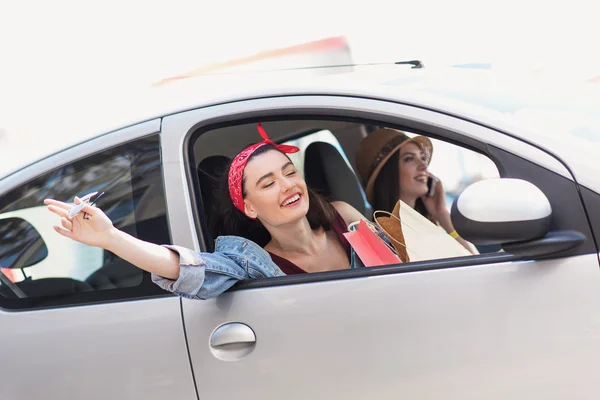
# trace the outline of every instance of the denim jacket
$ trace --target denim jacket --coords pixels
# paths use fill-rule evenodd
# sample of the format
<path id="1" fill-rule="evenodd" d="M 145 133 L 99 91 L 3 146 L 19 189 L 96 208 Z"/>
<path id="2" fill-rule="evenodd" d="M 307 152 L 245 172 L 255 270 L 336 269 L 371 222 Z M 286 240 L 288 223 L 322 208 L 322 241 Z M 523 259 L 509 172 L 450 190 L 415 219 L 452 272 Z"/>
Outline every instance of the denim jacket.
<path id="1" fill-rule="evenodd" d="M 172 280 L 152 273 L 152 281 L 163 289 L 189 299 L 209 299 L 215 297 L 229 289 L 238 281 L 251 278 L 264 278 L 285 275 L 273 261 L 267 251 L 249 239 L 237 236 L 220 236 L 215 240 L 215 253 L 200 253 L 177 245 L 162 245 L 180 254 L 180 274 L 177 280 Z M 350 268 L 362 267 L 363 264 L 352 248 Z M 385 235 L 380 235 L 382 239 L 389 243 Z"/>
<path id="2" fill-rule="evenodd" d="M 183 297 L 191 299 L 207 299 L 215 297 L 229 289 L 237 282 L 244 279 L 269 277 L 285 275 L 273 261 L 267 251 L 252 241 L 238 236 L 220 236 L 215 240 L 215 253 L 200 253 L 183 247 L 172 245 L 163 245 L 178 253 L 180 257 L 180 274 L 177 280 L 168 279 L 152 273 L 152 281 L 162 288 Z"/>

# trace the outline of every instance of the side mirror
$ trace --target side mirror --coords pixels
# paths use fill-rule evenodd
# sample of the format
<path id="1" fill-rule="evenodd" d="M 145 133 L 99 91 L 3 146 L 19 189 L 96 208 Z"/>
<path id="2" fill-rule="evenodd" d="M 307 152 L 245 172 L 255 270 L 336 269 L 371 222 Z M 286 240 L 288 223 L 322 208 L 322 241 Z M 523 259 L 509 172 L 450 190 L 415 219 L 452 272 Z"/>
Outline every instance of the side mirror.
<path id="1" fill-rule="evenodd" d="M 501 244 L 533 240 L 545 236 L 549 231 L 552 212 L 550 203 L 542 191 L 527 181 L 516 179 L 499 178 L 479 181 L 467 187 L 453 203 L 451 211 L 451 218 L 455 228 L 463 238 L 474 244 L 486 245 Z"/>
<path id="2" fill-rule="evenodd" d="M 451 209 L 451 218 L 455 229 L 466 240 L 477 245 L 501 245 L 506 252 L 521 256 L 533 258 L 561 252 L 577 246 L 585 240 L 584 236 L 577 232 L 550 232 L 552 209 L 549 200 L 539 188 L 525 180 L 508 178 L 499 178 L 479 181 L 467 187 L 454 202 Z"/>
<path id="3" fill-rule="evenodd" d="M 45 259 L 48 255 L 48 250 L 46 244 L 37 230 L 28 222 L 21 218 L 13 217 L 11 218 L 0 219 L 0 267 L 10 269 L 22 269 L 36 264 Z"/>

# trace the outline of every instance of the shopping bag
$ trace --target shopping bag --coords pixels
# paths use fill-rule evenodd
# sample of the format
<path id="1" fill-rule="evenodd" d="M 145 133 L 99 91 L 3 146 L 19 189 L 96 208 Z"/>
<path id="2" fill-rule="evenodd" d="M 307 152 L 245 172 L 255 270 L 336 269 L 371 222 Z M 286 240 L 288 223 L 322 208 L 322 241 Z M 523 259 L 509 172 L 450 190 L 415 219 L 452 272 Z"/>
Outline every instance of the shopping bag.
<path id="1" fill-rule="evenodd" d="M 345 232 L 344 235 L 364 265 L 368 267 L 401 263 L 401 261 L 380 237 L 379 237 L 369 228 L 364 220 L 361 220 L 354 231 Z"/>
<path id="2" fill-rule="evenodd" d="M 459 257 L 472 254 L 442 228 L 435 224 L 405 203 L 399 200 L 391 214 L 379 211 L 374 212 L 374 218 L 380 228 L 394 245 L 402 258 L 401 249 L 405 249 L 408 259 L 413 262 L 418 261 Z M 383 213 L 388 219 L 377 217 Z"/>

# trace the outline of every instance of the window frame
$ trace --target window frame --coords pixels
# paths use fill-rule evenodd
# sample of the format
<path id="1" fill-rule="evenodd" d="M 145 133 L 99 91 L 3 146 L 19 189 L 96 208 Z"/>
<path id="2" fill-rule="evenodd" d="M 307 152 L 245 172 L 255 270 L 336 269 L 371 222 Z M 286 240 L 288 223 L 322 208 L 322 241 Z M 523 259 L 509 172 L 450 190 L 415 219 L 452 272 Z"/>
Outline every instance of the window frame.
<path id="1" fill-rule="evenodd" d="M 55 170 L 76 162 L 83 162 L 103 152 L 134 145 L 136 141 L 152 139 L 156 140 L 157 159 L 160 163 L 160 176 L 165 204 L 165 216 L 168 222 L 168 214 L 164 184 L 164 177 L 161 153 L 160 120 L 151 120 L 97 137 L 53 154 L 18 171 L 0 180 L 0 196 L 4 196 L 22 186 L 29 184 L 42 176 Z M 151 281 L 151 276 L 147 271 L 142 271 L 142 281 L 136 286 L 96 290 L 63 295 L 21 298 L 7 298 L 0 295 L 0 310 L 12 312 L 34 311 L 55 308 L 77 307 L 94 304 L 99 304 L 128 301 L 161 297 L 173 297 L 172 293 L 163 290 Z M 168 224 L 170 241 L 172 244 L 172 233 Z"/>
<path id="2" fill-rule="evenodd" d="M 192 110 L 181 115 L 182 120 L 171 122 L 185 132 L 183 140 L 183 160 L 189 195 L 189 205 L 197 234 L 192 233 L 197 241 L 199 250 L 206 250 L 199 215 L 203 210 L 199 209 L 196 167 L 189 162 L 193 159 L 193 144 L 197 135 L 211 130 L 233 125 L 262 122 L 300 119 L 359 122 L 368 125 L 384 125 L 441 140 L 485 155 L 495 163 L 501 176 L 506 176 L 504 169 L 497 161 L 499 157 L 510 156 L 522 161 L 531 168 L 543 170 L 551 174 L 556 179 L 562 179 L 563 183 L 572 185 L 572 194 L 577 197 L 578 204 L 583 207 L 582 198 L 578 195 L 576 181 L 567 166 L 556 156 L 515 136 L 488 126 L 445 113 L 413 105 L 396 103 L 383 99 L 372 99 L 349 96 L 284 96 L 275 98 L 246 100 L 207 109 Z M 397 265 L 279 277 L 239 282 L 232 290 L 237 290 L 333 280 L 422 271 L 445 268 L 456 268 L 477 265 L 485 265 L 530 259 L 524 255 L 520 257 L 505 253 L 495 253 L 464 257 L 423 261 Z M 561 257 L 592 253 L 596 251 L 587 217 L 583 211 L 578 222 L 586 238 L 585 244 L 562 255 Z M 498 136 L 485 141 L 480 139 L 483 135 L 472 135 L 478 130 Z M 422 115 L 430 115 L 432 119 L 425 119 Z M 343 104 L 342 98 L 347 100 L 349 104 Z M 524 159 L 523 154 L 532 155 Z M 364 102 L 372 103 L 367 107 Z M 380 109 L 378 103 L 383 105 Z"/>

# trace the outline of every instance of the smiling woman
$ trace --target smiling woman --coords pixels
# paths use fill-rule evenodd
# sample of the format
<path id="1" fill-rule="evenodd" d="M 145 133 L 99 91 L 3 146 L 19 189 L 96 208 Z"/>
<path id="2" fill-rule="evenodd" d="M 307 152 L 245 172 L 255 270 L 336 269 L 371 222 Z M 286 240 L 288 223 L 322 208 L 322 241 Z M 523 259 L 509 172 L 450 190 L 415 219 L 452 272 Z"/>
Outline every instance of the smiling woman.
<path id="1" fill-rule="evenodd" d="M 213 236 L 243 235 L 268 251 L 272 259 L 285 274 L 292 274 L 324 271 L 323 266 L 327 266 L 327 270 L 347 269 L 350 265 L 350 246 L 343 235 L 348 224 L 361 218 L 360 214 L 350 206 L 341 202 L 329 203 L 308 188 L 298 171 L 285 152 L 296 152 L 297 148 L 290 146 L 283 147 L 267 144 L 257 149 L 249 156 L 242 154 L 235 158 L 221 184 L 222 199 L 216 202 L 219 206 L 211 223 Z M 242 180 L 239 200 L 229 203 L 224 197 L 238 191 L 231 177 L 240 173 L 238 160 L 245 156 L 246 164 Z M 222 188 L 228 187 L 229 193 Z"/>
<path id="2" fill-rule="evenodd" d="M 471 244 L 460 238 L 453 226 L 446 203 L 444 188 L 440 180 L 427 170 L 432 159 L 433 147 L 431 140 L 424 136 L 418 136 L 410 137 L 401 131 L 388 128 L 381 128 L 374 131 L 362 141 L 356 156 L 356 161 L 359 173 L 366 184 L 366 192 L 367 198 L 376 209 L 389 212 L 393 212 L 399 200 L 417 211 L 426 218 L 435 224 L 440 226 L 464 247 L 473 254 L 477 254 L 477 250 Z"/>
<path id="3" fill-rule="evenodd" d="M 215 203 L 219 205 L 212 228 L 217 239 L 214 253 L 197 253 L 191 250 L 171 245 L 158 245 L 140 240 L 114 227 L 111 220 L 99 209 L 86 203 L 77 215 L 71 216 L 72 205 L 50 199 L 45 200 L 49 210 L 61 217 L 61 226 L 55 226 L 55 230 L 62 235 L 85 244 L 104 248 L 138 267 L 151 273 L 153 281 L 162 288 L 184 297 L 205 299 L 217 296 L 242 279 L 350 268 L 352 259 L 350 245 L 344 237 L 348 224 L 361 219 L 362 215 L 347 203 L 339 202 L 329 203 L 310 190 L 287 155 L 298 151 L 297 146 L 279 145 L 270 140 L 259 123 L 258 128 L 263 140 L 244 149 L 234 157 L 223 175 L 223 183 L 219 189 L 222 198 Z M 77 198 L 75 203 L 82 204 L 81 200 Z"/>

